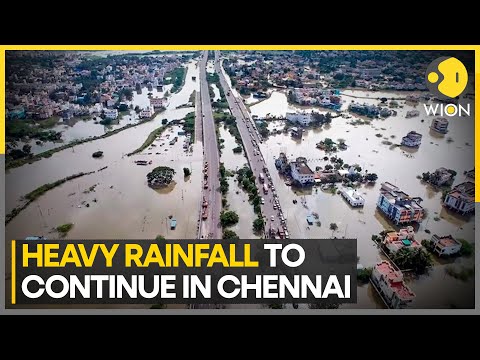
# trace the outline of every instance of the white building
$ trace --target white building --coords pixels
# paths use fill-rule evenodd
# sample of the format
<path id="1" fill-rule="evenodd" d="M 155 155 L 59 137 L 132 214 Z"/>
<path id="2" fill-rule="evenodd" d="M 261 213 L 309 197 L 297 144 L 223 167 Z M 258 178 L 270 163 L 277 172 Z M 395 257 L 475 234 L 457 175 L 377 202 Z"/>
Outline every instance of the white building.
<path id="1" fill-rule="evenodd" d="M 104 109 L 104 114 L 107 119 L 117 119 L 118 117 L 118 110 L 116 109 Z"/>
<path id="2" fill-rule="evenodd" d="M 389 307 L 394 309 L 407 307 L 409 303 L 411 303 L 415 297 L 415 295 L 411 289 L 407 286 L 403 280 L 403 275 L 401 271 L 395 269 L 391 263 L 385 260 L 384 260 L 374 266 L 371 277 L 373 283 L 377 291 Z"/>
<path id="3" fill-rule="evenodd" d="M 297 127 L 291 127 L 290 130 L 291 131 L 291 135 L 292 137 L 301 138 L 303 134 L 303 133 L 302 129 L 300 129 Z"/>
<path id="4" fill-rule="evenodd" d="M 89 112 L 90 114 L 101 113 L 102 109 L 103 109 L 101 104 L 100 103 L 96 103 L 96 104 L 92 106 L 89 108 Z"/>
<path id="5" fill-rule="evenodd" d="M 312 117 L 310 113 L 291 113 L 287 112 L 286 114 L 286 118 L 287 120 L 292 122 L 301 124 L 303 126 L 308 126 L 312 120 Z"/>
<path id="6" fill-rule="evenodd" d="M 451 235 L 440 237 L 437 235 L 433 235 L 431 240 L 434 245 L 434 250 L 439 256 L 444 255 L 451 255 L 457 253 L 461 250 L 462 244 L 458 240 L 454 239 Z"/>
<path id="7" fill-rule="evenodd" d="M 290 163 L 291 169 L 291 175 L 294 180 L 298 181 L 302 185 L 314 182 L 314 173 L 309 167 L 306 162 L 306 158 L 297 158 L 296 161 Z"/>
<path id="8" fill-rule="evenodd" d="M 139 113 L 140 118 L 147 118 L 151 117 L 154 113 L 154 111 L 152 107 L 150 106 L 146 108 L 141 110 L 140 115 Z"/>
<path id="9" fill-rule="evenodd" d="M 359 195 L 355 189 L 349 188 L 345 188 L 341 190 L 341 194 L 347 201 L 352 207 L 359 207 L 364 206 L 365 201 L 363 197 Z"/>
<path id="10" fill-rule="evenodd" d="M 114 99 L 108 99 L 106 102 L 107 107 L 112 107 L 116 104 L 116 100 Z"/>

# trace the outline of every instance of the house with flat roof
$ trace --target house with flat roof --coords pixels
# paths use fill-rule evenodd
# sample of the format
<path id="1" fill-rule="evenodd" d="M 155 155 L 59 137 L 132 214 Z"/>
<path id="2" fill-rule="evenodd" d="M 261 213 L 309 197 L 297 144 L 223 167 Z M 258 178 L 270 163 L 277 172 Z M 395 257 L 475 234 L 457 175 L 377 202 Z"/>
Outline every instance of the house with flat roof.
<path id="1" fill-rule="evenodd" d="M 444 118 L 435 118 L 434 120 L 433 118 L 430 128 L 433 130 L 442 134 L 446 134 L 448 131 L 448 126 L 449 124 L 448 119 Z"/>
<path id="2" fill-rule="evenodd" d="M 430 181 L 433 185 L 440 186 L 444 185 L 448 183 L 452 183 L 454 179 L 453 173 L 447 169 L 443 167 L 439 167 L 441 168 L 436 169 L 434 173 L 432 175 L 430 179 Z"/>
<path id="3" fill-rule="evenodd" d="M 365 201 L 364 199 L 355 189 L 351 188 L 345 188 L 341 190 L 341 194 L 344 199 L 353 207 L 359 207 L 364 206 Z"/>
<path id="4" fill-rule="evenodd" d="M 456 211 L 462 214 L 465 214 L 474 211 L 475 207 L 475 183 L 468 181 L 457 185 L 449 191 L 444 200 L 444 205 L 448 208 Z"/>
<path id="5" fill-rule="evenodd" d="M 403 145 L 409 147 L 416 147 L 420 146 L 422 138 L 422 136 L 421 134 L 414 131 L 410 131 L 407 135 L 402 138 L 401 145 Z"/>
<path id="6" fill-rule="evenodd" d="M 403 228 L 398 231 L 388 232 L 382 242 L 385 246 L 391 253 L 395 253 L 402 248 L 413 249 L 417 248 L 421 248 L 423 246 L 419 242 L 415 240 L 414 236 L 415 236 L 414 230 L 412 226 L 408 226 L 405 228 Z"/>
<path id="7" fill-rule="evenodd" d="M 401 271 L 395 269 L 389 261 L 383 260 L 375 265 L 372 272 L 371 279 L 374 286 L 377 291 L 389 308 L 395 309 L 406 308 L 414 300 L 415 296 L 414 292 L 404 283 L 403 274 Z"/>
<path id="8" fill-rule="evenodd" d="M 308 184 L 314 182 L 314 173 L 307 164 L 306 158 L 300 157 L 294 161 L 290 163 L 291 171 L 291 175 L 294 180 L 298 182 L 302 185 Z"/>
<path id="9" fill-rule="evenodd" d="M 303 133 L 302 129 L 300 129 L 297 127 L 292 127 L 290 128 L 291 134 L 291 136 L 297 138 L 302 138 Z"/>
<path id="10" fill-rule="evenodd" d="M 104 114 L 107 119 L 117 119 L 118 117 L 118 110 L 116 109 L 111 109 L 105 108 L 104 110 Z"/>
<path id="11" fill-rule="evenodd" d="M 312 117 L 310 113 L 295 113 L 287 112 L 286 115 L 286 119 L 291 122 L 297 123 L 303 126 L 308 126 L 312 120 Z"/>
<path id="12" fill-rule="evenodd" d="M 154 108 L 155 109 L 162 107 L 164 103 L 164 99 L 163 98 L 155 97 L 151 97 L 150 100 L 150 106 Z"/>
<path id="13" fill-rule="evenodd" d="M 139 116 L 141 118 L 148 118 L 153 116 L 154 115 L 154 111 L 152 106 L 149 106 L 144 109 L 141 110 Z"/>
<path id="14" fill-rule="evenodd" d="M 386 182 L 381 184 L 380 194 L 377 203 L 377 208 L 387 216 L 392 221 L 397 225 L 412 223 L 417 223 L 421 222 L 424 216 L 425 210 L 420 204 L 422 200 L 420 197 L 411 197 L 407 194 L 391 183 Z"/>
<path id="15" fill-rule="evenodd" d="M 433 251 L 439 255 L 437 256 L 448 255 L 452 255 L 459 252 L 461 250 L 462 244 L 458 240 L 454 239 L 451 235 L 443 236 L 439 236 L 434 234 L 431 239 L 431 240 L 434 245 Z"/>

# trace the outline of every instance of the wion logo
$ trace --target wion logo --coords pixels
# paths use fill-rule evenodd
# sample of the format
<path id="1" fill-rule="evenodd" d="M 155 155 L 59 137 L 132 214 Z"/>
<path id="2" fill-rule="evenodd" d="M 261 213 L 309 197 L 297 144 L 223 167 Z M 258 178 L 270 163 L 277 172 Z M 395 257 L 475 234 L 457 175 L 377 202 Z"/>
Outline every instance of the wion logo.
<path id="1" fill-rule="evenodd" d="M 468 73 L 463 63 L 454 57 L 439 57 L 430 63 L 426 72 L 425 77 L 427 88 L 439 99 L 445 100 L 455 98 L 460 95 L 465 91 L 468 80 Z M 456 116 L 470 116 L 470 104 L 463 105 L 450 103 L 451 104 L 436 104 L 424 105 L 427 115 Z"/>

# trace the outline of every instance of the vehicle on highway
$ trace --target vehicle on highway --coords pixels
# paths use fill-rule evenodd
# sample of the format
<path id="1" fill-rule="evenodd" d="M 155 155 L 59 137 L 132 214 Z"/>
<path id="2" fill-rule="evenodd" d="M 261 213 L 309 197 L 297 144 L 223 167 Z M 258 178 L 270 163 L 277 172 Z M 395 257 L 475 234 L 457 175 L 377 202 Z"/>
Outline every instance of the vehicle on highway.
<path id="1" fill-rule="evenodd" d="M 264 175 L 265 174 L 261 173 L 260 172 L 259 177 L 260 182 L 262 182 L 263 183 L 265 179 Z"/>
<path id="2" fill-rule="evenodd" d="M 262 196 L 261 200 L 261 204 L 265 204 L 265 200 Z"/>
<path id="3" fill-rule="evenodd" d="M 264 182 L 263 188 L 264 194 L 268 194 L 268 185 L 265 183 Z"/>
<path id="4" fill-rule="evenodd" d="M 271 221 L 274 221 L 275 218 L 274 215 L 271 215 Z"/>

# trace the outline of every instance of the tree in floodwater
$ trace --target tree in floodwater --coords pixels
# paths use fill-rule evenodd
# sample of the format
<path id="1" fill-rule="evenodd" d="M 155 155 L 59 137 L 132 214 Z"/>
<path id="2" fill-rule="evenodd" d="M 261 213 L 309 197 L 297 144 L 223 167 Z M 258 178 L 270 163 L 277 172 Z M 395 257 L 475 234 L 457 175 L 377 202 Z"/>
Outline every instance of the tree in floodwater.
<path id="1" fill-rule="evenodd" d="M 163 166 L 155 167 L 151 172 L 147 174 L 147 182 L 150 187 L 155 188 L 166 186 L 170 184 L 175 174 L 175 170 L 171 168 Z"/>

